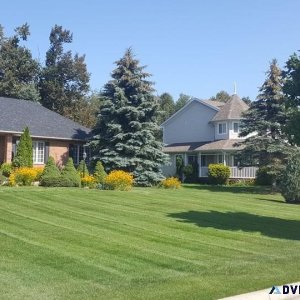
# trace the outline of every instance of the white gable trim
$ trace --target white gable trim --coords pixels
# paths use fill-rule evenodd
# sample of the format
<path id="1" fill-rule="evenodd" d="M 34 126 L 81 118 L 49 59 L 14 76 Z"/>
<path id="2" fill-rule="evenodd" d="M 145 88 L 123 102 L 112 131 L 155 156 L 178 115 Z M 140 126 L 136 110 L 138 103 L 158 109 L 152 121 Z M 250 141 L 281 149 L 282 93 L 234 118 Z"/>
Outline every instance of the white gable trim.
<path id="1" fill-rule="evenodd" d="M 180 114 L 185 110 L 186 110 L 188 106 L 190 106 L 191 103 L 196 102 L 197 102 L 206 106 L 216 111 L 217 113 L 219 110 L 220 109 L 216 107 L 208 103 L 207 103 L 203 100 L 197 98 L 194 98 L 190 99 L 188 103 L 187 103 L 179 110 L 170 117 L 160 125 L 163 126 L 165 125 L 175 117 Z"/>

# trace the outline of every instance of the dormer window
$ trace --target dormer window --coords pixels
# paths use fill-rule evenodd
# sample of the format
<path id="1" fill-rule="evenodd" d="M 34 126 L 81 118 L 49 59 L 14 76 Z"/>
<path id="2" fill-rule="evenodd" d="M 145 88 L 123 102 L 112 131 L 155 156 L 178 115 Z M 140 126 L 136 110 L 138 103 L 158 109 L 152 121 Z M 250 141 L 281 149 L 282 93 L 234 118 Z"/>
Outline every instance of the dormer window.
<path id="1" fill-rule="evenodd" d="M 218 133 L 221 134 L 226 134 L 227 132 L 227 128 L 226 123 L 219 123 L 218 128 Z"/>
<path id="2" fill-rule="evenodd" d="M 233 129 L 234 133 L 239 133 L 239 123 L 238 122 L 234 122 L 233 125 Z"/>

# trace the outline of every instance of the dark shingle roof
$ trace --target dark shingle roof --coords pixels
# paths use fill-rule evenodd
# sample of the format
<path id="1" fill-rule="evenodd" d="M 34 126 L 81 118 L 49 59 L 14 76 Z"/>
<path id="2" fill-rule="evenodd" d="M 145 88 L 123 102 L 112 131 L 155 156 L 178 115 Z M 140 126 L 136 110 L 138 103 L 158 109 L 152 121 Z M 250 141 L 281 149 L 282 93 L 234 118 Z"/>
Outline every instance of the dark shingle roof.
<path id="1" fill-rule="evenodd" d="M 198 142 L 182 143 L 178 143 L 170 144 L 164 147 L 163 150 L 166 153 L 177 153 L 199 151 L 209 151 L 230 150 L 240 150 L 244 147 L 242 146 L 236 146 L 236 144 L 242 141 L 244 141 L 240 139 L 231 139 L 227 140 L 219 140 L 211 142 L 212 141 L 206 142 Z"/>
<path id="2" fill-rule="evenodd" d="M 85 127 L 52 111 L 49 110 L 38 103 L 30 101 L 11 98 L 0 97 L 0 132 L 4 132 L 21 133 L 27 125 L 33 137 L 42 137 L 62 139 L 73 140 L 83 140 L 87 139 L 91 131 L 91 129 Z"/>
<path id="3" fill-rule="evenodd" d="M 232 95 L 230 100 L 222 106 L 218 112 L 211 121 L 221 121 L 231 119 L 240 119 L 243 112 L 247 110 L 249 107 L 244 101 L 240 99 L 238 95 L 234 94 L 235 95 Z"/>

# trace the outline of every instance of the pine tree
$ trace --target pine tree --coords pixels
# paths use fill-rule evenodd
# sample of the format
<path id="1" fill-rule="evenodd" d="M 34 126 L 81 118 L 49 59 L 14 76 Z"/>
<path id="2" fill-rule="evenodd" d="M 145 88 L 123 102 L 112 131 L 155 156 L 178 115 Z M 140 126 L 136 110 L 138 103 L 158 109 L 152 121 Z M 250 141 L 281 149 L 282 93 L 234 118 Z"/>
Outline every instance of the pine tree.
<path id="1" fill-rule="evenodd" d="M 257 164 L 267 170 L 270 175 L 274 175 L 274 179 L 280 173 L 284 166 L 282 162 L 286 159 L 287 141 L 283 128 L 286 120 L 284 97 L 282 90 L 283 83 L 282 72 L 277 65 L 277 61 L 273 60 L 270 65 L 270 69 L 267 73 L 267 77 L 260 90 L 257 100 L 252 102 L 249 109 L 244 115 L 244 119 L 242 119 L 240 136 L 247 139 L 242 143 L 245 147 L 241 154 L 242 164 L 246 165 L 248 164 L 253 165 Z"/>
<path id="2" fill-rule="evenodd" d="M 102 94 L 104 101 L 100 109 L 99 120 L 94 130 L 94 138 L 92 143 L 96 159 L 101 159 L 107 171 L 119 169 L 133 173 L 136 184 L 147 186 L 157 182 L 163 178 L 161 171 L 161 165 L 166 162 L 167 157 L 162 151 L 162 143 L 156 140 L 159 128 L 156 122 L 157 118 L 158 104 L 153 94 L 153 83 L 147 80 L 151 75 L 144 71 L 145 67 L 140 65 L 138 60 L 135 59 L 131 49 L 128 49 L 122 58 L 116 62 L 117 67 L 112 73 L 112 79 L 105 86 Z"/>
<path id="3" fill-rule="evenodd" d="M 16 155 L 13 160 L 13 165 L 16 167 L 32 167 L 33 165 L 33 156 L 32 141 L 28 127 L 26 127 L 21 135 L 20 140 L 17 146 L 17 150 Z"/>

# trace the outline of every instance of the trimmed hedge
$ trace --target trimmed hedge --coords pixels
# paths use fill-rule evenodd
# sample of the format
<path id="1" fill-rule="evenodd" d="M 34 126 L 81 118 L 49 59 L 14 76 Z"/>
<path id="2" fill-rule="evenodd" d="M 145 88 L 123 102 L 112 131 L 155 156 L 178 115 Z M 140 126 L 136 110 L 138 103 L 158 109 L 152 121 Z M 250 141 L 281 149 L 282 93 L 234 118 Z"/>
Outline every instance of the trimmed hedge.
<path id="1" fill-rule="evenodd" d="M 96 179 L 97 183 L 102 184 L 104 183 L 106 176 L 107 178 L 107 173 L 106 173 L 104 168 L 101 162 L 102 161 L 97 161 L 94 172 L 94 178 Z"/>
<path id="2" fill-rule="evenodd" d="M 230 168 L 227 166 L 222 165 L 224 164 L 210 164 L 208 167 L 208 174 L 209 182 L 212 184 L 216 185 L 220 185 L 227 184 L 228 180 L 230 176 Z"/>

